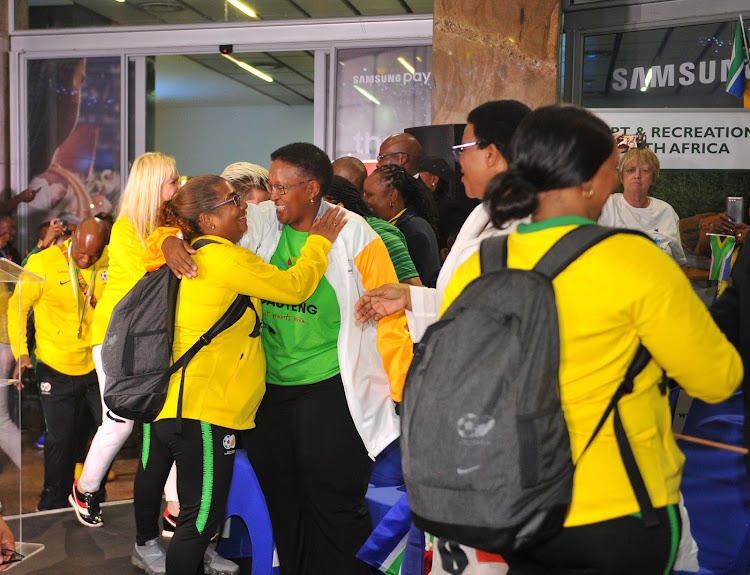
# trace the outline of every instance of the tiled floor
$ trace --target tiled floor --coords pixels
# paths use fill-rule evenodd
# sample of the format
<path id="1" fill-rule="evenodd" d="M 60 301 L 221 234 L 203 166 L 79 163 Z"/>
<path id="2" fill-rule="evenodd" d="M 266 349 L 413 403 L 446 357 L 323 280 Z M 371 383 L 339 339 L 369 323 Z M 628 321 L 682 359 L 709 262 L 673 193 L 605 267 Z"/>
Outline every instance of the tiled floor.
<path id="1" fill-rule="evenodd" d="M 135 537 L 135 524 L 132 501 L 105 504 L 103 511 L 105 525 L 100 528 L 85 528 L 78 523 L 72 510 L 65 510 L 32 514 L 23 517 L 23 539 L 28 542 L 45 544 L 44 550 L 13 567 L 8 573 L 14 575 L 136 575 L 145 573 L 132 566 L 130 559 Z M 241 566 L 240 575 L 249 575 L 251 570 L 250 559 L 239 562 Z M 16 519 L 8 522 L 16 534 L 20 530 Z M 162 545 L 167 549 L 169 541 L 162 538 Z"/>
<path id="2" fill-rule="evenodd" d="M 22 468 L 20 472 L 5 454 L 0 450 L 0 499 L 4 506 L 4 516 L 19 514 L 19 484 L 20 488 L 21 506 L 23 513 L 31 513 L 35 511 L 43 485 L 44 459 L 43 450 L 35 448 L 33 444 L 39 436 L 38 430 L 30 429 L 22 434 Z M 115 501 L 133 498 L 132 489 L 140 448 L 140 436 L 135 432 L 113 463 L 116 479 L 107 483 L 107 501 Z"/>

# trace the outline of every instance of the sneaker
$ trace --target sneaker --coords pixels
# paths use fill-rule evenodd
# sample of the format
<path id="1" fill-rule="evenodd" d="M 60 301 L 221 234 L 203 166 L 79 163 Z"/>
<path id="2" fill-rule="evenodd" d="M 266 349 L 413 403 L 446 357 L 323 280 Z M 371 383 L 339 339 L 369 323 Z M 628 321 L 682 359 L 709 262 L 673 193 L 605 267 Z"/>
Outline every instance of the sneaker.
<path id="1" fill-rule="evenodd" d="M 158 537 L 147 542 L 143 545 L 135 545 L 131 557 L 131 561 L 133 565 L 145 571 L 150 575 L 166 575 L 166 555 L 159 542 Z"/>
<path id="2" fill-rule="evenodd" d="M 79 492 L 77 488 L 78 482 L 75 480 L 71 493 L 68 497 L 68 501 L 72 505 L 79 523 L 87 527 L 102 527 L 103 521 L 99 504 L 99 499 L 96 494 L 87 492 L 83 493 Z"/>
<path id="3" fill-rule="evenodd" d="M 168 509 L 165 509 L 162 520 L 163 527 L 161 533 L 162 537 L 169 538 L 173 537 L 175 530 L 176 526 L 177 518 L 169 513 Z"/>
<path id="4" fill-rule="evenodd" d="M 45 434 L 42 434 L 33 445 L 35 447 L 39 449 L 44 449 L 44 444 Z"/>
<path id="5" fill-rule="evenodd" d="M 208 547 L 204 555 L 204 574 L 209 575 L 237 575 L 239 572 L 239 566 L 233 562 L 221 556 L 212 548 Z"/>

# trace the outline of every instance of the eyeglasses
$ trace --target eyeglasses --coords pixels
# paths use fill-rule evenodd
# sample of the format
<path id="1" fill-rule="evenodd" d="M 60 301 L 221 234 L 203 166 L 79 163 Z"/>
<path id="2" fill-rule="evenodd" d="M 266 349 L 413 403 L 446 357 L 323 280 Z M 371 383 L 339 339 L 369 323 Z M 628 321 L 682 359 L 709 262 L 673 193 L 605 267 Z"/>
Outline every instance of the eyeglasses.
<path id="1" fill-rule="evenodd" d="M 5 564 L 13 563 L 22 561 L 26 557 L 22 554 L 14 550 L 2 548 L 2 556 L 10 558 L 2 562 L 0 565 Z"/>
<path id="2" fill-rule="evenodd" d="M 462 155 L 467 148 L 484 143 L 480 141 L 474 141 L 470 142 L 452 146 L 453 154 L 456 160 L 459 160 Z"/>
<path id="3" fill-rule="evenodd" d="M 292 184 L 283 186 L 281 185 L 267 185 L 268 190 L 273 194 L 274 193 L 280 196 L 285 195 L 289 189 L 303 184 L 309 183 L 313 179 L 308 179 Z"/>
<path id="4" fill-rule="evenodd" d="M 235 206 L 239 208 L 241 201 L 241 197 L 239 193 L 235 192 L 231 198 L 216 205 L 208 209 L 207 211 L 211 211 L 229 203 L 234 202 Z"/>
<path id="5" fill-rule="evenodd" d="M 401 154 L 405 155 L 408 159 L 411 155 L 409 153 L 403 152 L 392 152 L 394 153 L 381 154 L 377 155 L 376 159 L 379 162 L 388 157 Z"/>

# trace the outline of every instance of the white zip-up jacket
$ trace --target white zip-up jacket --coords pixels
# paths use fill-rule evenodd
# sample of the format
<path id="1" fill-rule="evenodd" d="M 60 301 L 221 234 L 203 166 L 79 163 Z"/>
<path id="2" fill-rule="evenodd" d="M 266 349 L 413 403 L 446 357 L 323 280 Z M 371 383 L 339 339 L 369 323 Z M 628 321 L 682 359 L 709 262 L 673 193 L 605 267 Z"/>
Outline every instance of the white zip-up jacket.
<path id="1" fill-rule="evenodd" d="M 392 389 L 401 391 L 413 353 L 413 349 L 404 313 L 395 314 L 379 322 L 360 323 L 355 317 L 354 305 L 366 290 L 375 288 L 385 283 L 397 283 L 398 279 L 384 244 L 378 234 L 357 214 L 347 211 L 345 216 L 348 222 L 339 235 L 328 254 L 329 265 L 324 275 L 335 291 L 341 315 L 341 326 L 338 338 L 338 357 L 342 380 L 350 413 L 369 455 L 373 459 L 400 435 L 399 422 L 391 397 Z M 275 206 L 270 200 L 257 205 L 249 204 L 247 213 L 248 230 L 238 244 L 249 249 L 268 262 L 276 251 L 284 225 L 277 221 Z M 333 206 L 323 202 L 318 215 L 322 215 Z"/>

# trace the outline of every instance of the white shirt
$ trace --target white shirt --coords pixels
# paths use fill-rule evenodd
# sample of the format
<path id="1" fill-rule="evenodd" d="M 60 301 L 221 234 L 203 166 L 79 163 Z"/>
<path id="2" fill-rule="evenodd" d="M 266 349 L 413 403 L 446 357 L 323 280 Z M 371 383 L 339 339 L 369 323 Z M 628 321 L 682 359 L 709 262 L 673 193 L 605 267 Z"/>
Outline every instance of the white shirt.
<path id="1" fill-rule="evenodd" d="M 632 206 L 627 202 L 622 193 L 617 193 L 610 196 L 604 206 L 599 221 L 601 225 L 625 228 L 642 231 L 651 237 L 663 251 L 669 255 L 681 266 L 685 266 L 688 262 L 683 250 L 679 231 L 679 217 L 669 204 L 656 198 L 651 198 L 647 207 L 643 208 L 637 208 Z"/>

